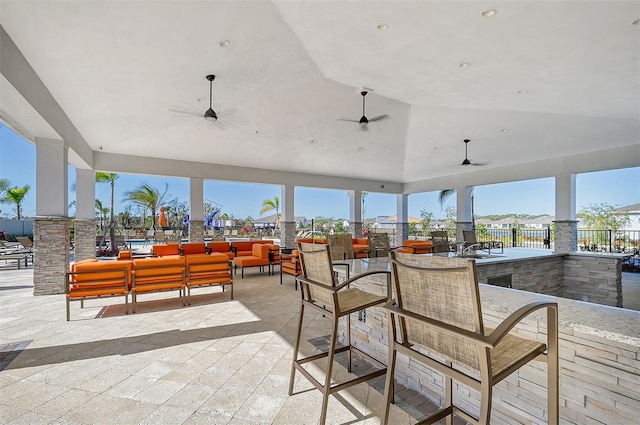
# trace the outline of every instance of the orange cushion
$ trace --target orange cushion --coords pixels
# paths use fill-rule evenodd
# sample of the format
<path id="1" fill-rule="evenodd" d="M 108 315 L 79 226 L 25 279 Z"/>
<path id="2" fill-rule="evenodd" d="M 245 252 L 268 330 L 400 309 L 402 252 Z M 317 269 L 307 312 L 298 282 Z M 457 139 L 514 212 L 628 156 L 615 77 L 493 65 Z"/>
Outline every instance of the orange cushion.
<path id="1" fill-rule="evenodd" d="M 268 261 L 269 246 L 265 244 L 254 244 L 252 248 L 252 256 L 267 259 Z"/>
<path id="2" fill-rule="evenodd" d="M 189 243 L 185 243 L 181 244 L 182 255 L 205 254 L 206 252 L 206 248 L 204 242 L 193 242 Z"/>
<path id="3" fill-rule="evenodd" d="M 223 241 L 212 241 L 207 244 L 207 248 L 212 252 L 217 252 L 228 253 L 230 252 L 230 248 L 231 246 L 229 242 Z"/>
<path id="4" fill-rule="evenodd" d="M 129 260 L 132 258 L 132 254 L 130 250 L 123 250 L 119 252 L 118 256 L 118 260 Z"/>
<path id="5" fill-rule="evenodd" d="M 242 267 L 263 266 L 269 264 L 268 257 L 245 256 L 241 257 L 235 257 L 233 261 L 235 265 Z"/>
<path id="6" fill-rule="evenodd" d="M 152 251 L 156 256 L 162 257 L 172 255 L 179 255 L 180 253 L 178 245 L 174 244 L 159 244 L 155 245 L 152 245 Z"/>

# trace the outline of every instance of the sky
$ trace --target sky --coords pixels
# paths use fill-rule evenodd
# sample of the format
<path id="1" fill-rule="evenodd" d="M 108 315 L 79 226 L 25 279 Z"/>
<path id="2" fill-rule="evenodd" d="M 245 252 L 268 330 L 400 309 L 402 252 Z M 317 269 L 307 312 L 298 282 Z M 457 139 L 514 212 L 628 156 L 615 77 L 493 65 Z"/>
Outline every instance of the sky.
<path id="1" fill-rule="evenodd" d="M 555 178 L 539 179 L 474 187 L 474 206 L 476 216 L 513 213 L 537 215 L 555 213 Z M 619 207 L 640 203 L 640 167 L 580 174 L 576 178 L 576 207 L 578 211 L 591 205 L 603 203 Z M 35 157 L 36 151 L 35 146 L 0 123 L 0 178 L 9 180 L 12 186 L 30 185 L 31 189 L 24 200 L 22 212 L 25 216 L 35 216 Z M 204 199 L 222 205 L 222 212 L 237 218 L 253 217 L 258 218 L 272 213 L 259 214 L 263 200 L 281 196 L 281 187 L 276 185 L 241 183 L 205 180 L 204 185 Z M 295 187 L 295 216 L 349 218 L 349 199 L 347 191 L 299 187 Z M 127 203 L 123 202 L 124 194 L 145 181 L 162 192 L 167 184 L 169 197 L 188 202 L 189 192 L 189 179 L 168 177 L 125 174 L 119 174 L 115 187 L 116 214 L 123 211 Z M 444 209 L 456 206 L 456 197 L 452 195 L 442 208 L 438 200 L 439 191 L 408 195 L 409 216 L 419 218 L 422 210 L 431 212 L 436 219 L 445 217 Z M 364 199 L 365 218 L 396 215 L 396 195 L 369 192 Z M 107 207 L 110 203 L 110 184 L 99 182 L 96 186 L 96 197 Z M 11 204 L 0 204 L 0 217 L 15 217 L 15 206 Z M 69 203 L 75 199 L 75 193 L 71 188 L 76 179 L 74 166 L 69 165 Z"/>

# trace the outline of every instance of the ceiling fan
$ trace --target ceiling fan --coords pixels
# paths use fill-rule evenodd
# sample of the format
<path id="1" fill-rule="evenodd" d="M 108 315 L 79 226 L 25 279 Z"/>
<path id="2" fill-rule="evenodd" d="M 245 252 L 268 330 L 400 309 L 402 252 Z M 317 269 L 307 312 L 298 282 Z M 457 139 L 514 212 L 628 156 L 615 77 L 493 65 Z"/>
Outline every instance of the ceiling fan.
<path id="1" fill-rule="evenodd" d="M 360 93 L 362 97 L 363 106 L 362 107 L 363 111 L 363 115 L 359 120 L 355 120 L 346 118 L 340 118 L 337 120 L 344 121 L 355 122 L 360 124 L 360 129 L 364 131 L 368 131 L 368 123 L 390 118 L 390 116 L 385 114 L 377 116 L 371 118 L 367 118 L 365 114 L 365 100 L 366 96 L 369 92 L 369 90 L 363 89 Z"/>
<path id="2" fill-rule="evenodd" d="M 470 139 L 464 139 L 463 141 L 465 144 L 465 158 L 462 162 L 461 165 L 466 166 L 470 165 L 475 166 L 481 166 L 488 165 L 485 163 L 477 163 L 473 162 L 473 164 L 468 158 L 467 152 L 468 146 L 469 141 L 470 143 Z"/>
<path id="3" fill-rule="evenodd" d="M 219 128 L 224 130 L 231 126 L 229 122 L 224 123 L 220 122 L 219 117 L 224 118 L 236 112 L 233 110 L 224 110 L 219 112 L 221 113 L 216 113 L 212 106 L 212 84 L 216 77 L 216 76 L 212 74 L 205 77 L 209 82 L 210 86 L 209 107 L 203 114 L 195 111 L 186 109 L 170 108 L 170 111 L 179 113 L 184 114 L 195 115 L 203 117 L 209 122 L 213 123 Z"/>

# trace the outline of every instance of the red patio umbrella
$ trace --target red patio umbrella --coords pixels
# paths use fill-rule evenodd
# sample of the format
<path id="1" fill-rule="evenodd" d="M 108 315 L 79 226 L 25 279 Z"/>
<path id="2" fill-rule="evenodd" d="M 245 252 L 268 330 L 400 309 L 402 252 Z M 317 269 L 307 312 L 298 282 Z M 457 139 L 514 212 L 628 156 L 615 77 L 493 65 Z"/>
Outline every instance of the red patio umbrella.
<path id="1" fill-rule="evenodd" d="M 164 209 L 162 206 L 160 209 L 157 225 L 158 224 L 159 227 L 163 227 L 167 226 L 168 223 L 167 218 L 165 214 Z"/>

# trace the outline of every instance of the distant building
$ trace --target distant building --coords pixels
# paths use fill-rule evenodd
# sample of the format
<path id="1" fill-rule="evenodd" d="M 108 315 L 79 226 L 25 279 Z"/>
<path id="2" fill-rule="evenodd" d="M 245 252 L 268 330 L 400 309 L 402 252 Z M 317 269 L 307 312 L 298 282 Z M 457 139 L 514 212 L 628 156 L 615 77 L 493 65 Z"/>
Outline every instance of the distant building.
<path id="1" fill-rule="evenodd" d="M 634 204 L 618 208 L 613 211 L 615 212 L 624 213 L 628 214 L 629 219 L 629 223 L 630 224 L 619 230 L 640 230 L 640 204 Z"/>

